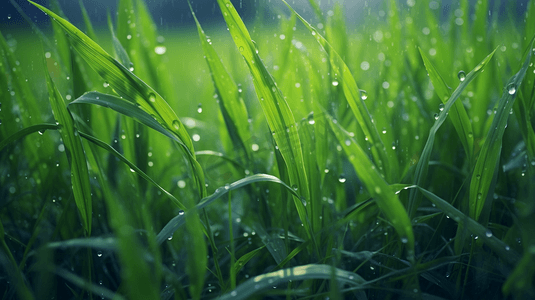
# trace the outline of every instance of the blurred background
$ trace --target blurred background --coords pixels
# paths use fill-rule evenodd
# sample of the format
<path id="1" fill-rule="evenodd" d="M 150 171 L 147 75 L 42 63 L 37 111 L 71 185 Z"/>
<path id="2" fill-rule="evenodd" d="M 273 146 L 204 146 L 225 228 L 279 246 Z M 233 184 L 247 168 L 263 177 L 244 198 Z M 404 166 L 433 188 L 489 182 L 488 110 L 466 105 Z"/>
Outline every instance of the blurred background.
<path id="1" fill-rule="evenodd" d="M 147 5 L 152 13 L 152 15 L 160 30 L 175 30 L 184 27 L 193 27 L 194 23 L 188 8 L 187 0 L 145 0 Z M 34 23 L 41 27 L 46 27 L 49 22 L 48 17 L 24 0 L 0 0 L 0 29 L 4 31 L 17 28 L 29 28 L 27 23 L 18 11 L 22 9 Z M 79 2 L 83 3 L 96 27 L 106 27 L 106 11 L 115 13 L 118 1 L 102 0 L 57 0 L 73 24 L 81 24 L 82 18 Z M 280 12 L 287 12 L 282 1 L 278 0 L 231 0 L 243 19 L 247 22 L 259 17 L 267 25 L 276 18 Z M 320 4 L 321 9 L 326 12 L 333 7 L 335 3 L 341 3 L 345 9 L 348 25 L 358 25 L 371 12 L 376 12 L 386 8 L 387 0 L 323 0 L 315 2 Z M 222 23 L 223 19 L 217 7 L 216 0 L 190 0 L 200 22 L 205 26 Z M 288 2 L 304 17 L 309 20 L 313 19 L 314 15 L 308 0 L 289 0 Z M 428 1 L 430 8 L 440 7 L 444 16 L 458 8 L 460 0 Z M 503 0 L 489 0 L 490 7 L 510 5 L 512 1 Z M 525 9 L 528 0 L 516 0 L 517 12 L 520 16 Z M 401 8 L 413 6 L 415 2 L 420 0 L 397 0 Z M 34 0 L 38 3 L 50 7 L 50 0 Z M 479 0 L 469 0 L 474 5 Z M 510 17 L 504 15 L 503 18 Z"/>

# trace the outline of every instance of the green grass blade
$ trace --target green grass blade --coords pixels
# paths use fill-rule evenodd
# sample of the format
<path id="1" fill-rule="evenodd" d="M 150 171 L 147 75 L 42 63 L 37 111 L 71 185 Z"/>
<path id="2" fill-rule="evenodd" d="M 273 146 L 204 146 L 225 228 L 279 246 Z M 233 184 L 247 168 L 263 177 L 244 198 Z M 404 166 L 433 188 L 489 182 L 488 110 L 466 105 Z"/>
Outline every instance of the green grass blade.
<path id="1" fill-rule="evenodd" d="M 330 117 L 330 124 L 334 134 L 340 143 L 356 172 L 358 177 L 367 190 L 371 197 L 373 197 L 379 208 L 385 215 L 387 219 L 392 225 L 400 237 L 402 242 L 406 245 L 408 251 L 407 256 L 410 261 L 414 261 L 414 236 L 411 223 L 406 211 L 398 197 L 382 176 L 365 152 L 355 140 Z"/>
<path id="2" fill-rule="evenodd" d="M 460 139 L 471 166 L 473 159 L 473 147 L 474 141 L 471 122 L 461 101 L 456 101 L 449 113 L 450 120 L 451 120 Z M 448 86 L 443 78 L 424 52 L 418 47 L 421 56 L 434 88 L 442 103 L 446 104 L 447 100 L 451 97 L 451 88 Z"/>
<path id="3" fill-rule="evenodd" d="M 33 133 L 39 132 L 40 134 L 44 133 L 45 130 L 56 130 L 59 128 L 58 125 L 54 124 L 36 124 L 38 125 L 33 125 L 22 129 L 14 133 L 0 142 L 0 151 L 9 144 L 14 142 L 27 136 Z"/>
<path id="4" fill-rule="evenodd" d="M 378 131 L 372 120 L 372 118 L 365 103 L 361 98 L 359 89 L 353 76 L 349 68 L 342 58 L 329 43 L 326 39 L 303 18 L 284 0 L 282 0 L 288 7 L 297 16 L 313 35 L 321 46 L 329 55 L 332 71 L 338 79 L 338 84 L 342 85 L 342 87 L 345 97 L 355 116 L 360 127 L 370 142 L 371 150 L 375 162 L 378 166 L 380 171 L 384 174 L 388 182 L 395 182 L 399 176 L 398 171 L 399 168 L 397 158 L 393 153 L 390 156 L 379 135 Z"/>
<path id="5" fill-rule="evenodd" d="M 291 185 L 296 188 L 304 199 L 309 200 L 309 190 L 303 158 L 301 144 L 297 130 L 297 125 L 292 112 L 281 91 L 277 86 L 273 78 L 258 55 L 256 47 L 252 40 L 246 27 L 232 4 L 228 1 L 218 0 L 218 3 L 227 24 L 231 35 L 236 45 L 246 62 L 253 79 L 254 86 L 262 108 L 275 141 L 288 169 Z M 307 218 L 307 212 L 305 206 L 300 198 L 294 198 L 294 202 L 301 220 L 307 233 L 311 236 L 313 235 Z"/>
<path id="6" fill-rule="evenodd" d="M 73 119 L 69 112 L 63 99 L 53 82 L 48 72 L 45 71 L 50 102 L 54 116 L 59 126 L 59 130 L 68 156 L 71 169 L 71 183 L 75 201 L 81 217 L 83 226 L 87 235 L 91 235 L 92 211 L 91 189 L 86 158 L 80 137 L 76 128 L 75 128 Z"/>
<path id="7" fill-rule="evenodd" d="M 89 63 L 92 68 L 108 82 L 111 88 L 124 98 L 130 100 L 151 115 L 164 127 L 175 135 L 180 140 L 193 168 L 197 188 L 201 197 L 205 195 L 206 191 L 204 183 L 204 175 L 200 166 L 195 159 L 193 145 L 190 137 L 185 128 L 174 112 L 163 98 L 153 89 L 136 76 L 126 67 L 114 59 L 92 40 L 70 23 L 48 9 L 31 1 L 30 2 L 53 18 L 56 23 L 60 25 L 70 38 L 71 45 L 78 53 L 81 57 Z"/>
<path id="8" fill-rule="evenodd" d="M 181 212 L 167 223 L 162 230 L 158 233 L 157 238 L 158 243 L 161 244 L 169 237 L 180 227 L 185 224 L 185 220 L 184 216 L 190 213 L 194 213 L 195 210 L 200 210 L 206 207 L 216 200 L 228 193 L 228 192 L 256 182 L 271 182 L 280 184 L 298 198 L 296 191 L 278 178 L 274 176 L 265 174 L 256 174 L 251 176 L 244 178 L 223 187 L 219 187 L 213 194 L 201 200 L 201 202 L 196 205 L 194 209 L 186 212 Z"/>
<path id="9" fill-rule="evenodd" d="M 483 146 L 482 147 L 473 172 L 470 187 L 470 198 L 469 203 L 470 213 L 470 217 L 476 220 L 479 220 L 485 204 L 488 203 L 487 198 L 489 195 L 493 196 L 493 191 L 489 190 L 494 179 L 502 148 L 502 140 L 510 113 L 516 100 L 517 92 L 521 87 L 522 80 L 523 80 L 530 63 L 531 58 L 534 38 L 531 43 L 525 60 L 520 70 L 509 80 L 504 88 L 503 94 L 498 104 L 496 112 Z"/>
<path id="10" fill-rule="evenodd" d="M 235 262 L 233 267 L 234 269 L 234 274 L 238 274 L 239 271 L 253 258 L 263 249 L 265 248 L 265 246 L 261 246 L 261 247 L 255 249 L 247 253 L 242 256 Z"/>
<path id="11" fill-rule="evenodd" d="M 215 86 L 216 92 L 219 96 L 219 105 L 229 134 L 232 140 L 233 144 L 238 146 L 243 152 L 246 158 L 250 156 L 249 149 L 245 143 L 251 141 L 251 135 L 249 131 L 249 127 L 247 109 L 236 84 L 227 71 L 218 55 L 203 30 L 190 4 L 190 9 L 196 23 L 204 54 L 209 67 L 211 76 Z"/>
<path id="12" fill-rule="evenodd" d="M 249 299 L 261 291 L 286 282 L 313 279 L 321 279 L 325 280 L 332 279 L 333 273 L 333 267 L 329 265 L 313 264 L 300 266 L 281 270 L 260 275 L 250 279 L 240 285 L 233 291 L 219 298 L 220 299 Z M 347 271 L 336 268 L 334 268 L 334 277 L 337 281 L 342 282 L 351 286 L 354 288 L 362 289 L 366 287 L 367 282 L 360 275 Z"/>
<path id="13" fill-rule="evenodd" d="M 482 239 L 484 243 L 502 258 L 503 260 L 512 265 L 516 264 L 521 259 L 517 252 L 512 249 L 506 244 L 494 236 L 491 231 L 454 207 L 448 202 L 425 189 L 418 187 L 416 188 L 439 209 L 464 228 L 474 235 Z"/>
<path id="14" fill-rule="evenodd" d="M 427 178 L 427 175 L 429 162 L 433 148 L 435 137 L 438 130 L 445 121 L 451 108 L 455 103 L 455 102 L 460 96 L 463 90 L 467 87 L 469 83 L 481 73 L 492 57 L 497 49 L 495 49 L 471 71 L 467 74 L 465 78 L 451 95 L 437 119 L 430 130 L 428 138 L 416 167 L 414 178 L 415 184 L 419 186 L 425 186 L 425 182 Z M 417 209 L 421 201 L 421 197 L 416 190 L 411 190 L 409 198 L 408 212 L 410 217 L 414 217 Z"/>

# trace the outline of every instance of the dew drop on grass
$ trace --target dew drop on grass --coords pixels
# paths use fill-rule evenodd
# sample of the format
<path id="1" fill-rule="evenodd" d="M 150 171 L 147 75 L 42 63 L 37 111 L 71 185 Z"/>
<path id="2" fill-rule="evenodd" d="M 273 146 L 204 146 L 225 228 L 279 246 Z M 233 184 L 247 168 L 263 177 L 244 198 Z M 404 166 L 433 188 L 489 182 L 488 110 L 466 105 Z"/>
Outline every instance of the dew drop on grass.
<path id="1" fill-rule="evenodd" d="M 202 105 L 200 102 L 198 105 L 197 111 L 199 114 L 202 113 L 203 109 L 202 110 Z"/>
<path id="2" fill-rule="evenodd" d="M 314 125 L 315 123 L 315 122 L 314 118 L 313 113 L 310 113 L 307 118 L 308 122 L 310 125 Z"/>
<path id="3" fill-rule="evenodd" d="M 200 139 L 200 135 L 198 134 L 193 134 L 192 137 L 193 141 L 198 142 Z"/>
<path id="4" fill-rule="evenodd" d="M 459 80 L 462 82 L 466 79 L 466 74 L 465 72 L 461 70 L 462 71 L 459 71 L 457 75 Z"/>
<path id="5" fill-rule="evenodd" d="M 173 238 L 173 235 L 172 235 L 167 238 L 170 242 Z"/>
<path id="6" fill-rule="evenodd" d="M 516 86 L 512 83 L 508 85 L 507 88 L 508 92 L 510 95 L 514 95 L 516 92 Z"/>
<path id="7" fill-rule="evenodd" d="M 240 52 L 243 52 L 244 51 L 244 47 L 242 46 L 240 46 L 239 49 Z"/>
<path id="8" fill-rule="evenodd" d="M 485 234 L 487 238 L 488 237 L 489 238 L 493 236 L 492 232 L 489 230 L 487 230 Z"/>
<path id="9" fill-rule="evenodd" d="M 344 175 L 342 175 L 344 174 L 340 175 L 339 180 L 340 183 L 345 183 L 346 181 L 346 179 Z"/>
<path id="10" fill-rule="evenodd" d="M 172 123 L 173 126 L 177 131 L 180 127 L 180 122 L 178 120 L 174 120 Z"/>
<path id="11" fill-rule="evenodd" d="M 177 183 L 177 186 L 182 189 L 185 188 L 186 184 L 187 183 L 183 180 L 179 180 Z"/>
<path id="12" fill-rule="evenodd" d="M 183 210 L 179 210 L 178 214 L 180 215 L 184 215 L 185 213 L 185 211 Z"/>
<path id="13" fill-rule="evenodd" d="M 337 86 L 339 85 L 339 82 L 335 80 L 335 81 L 332 82 L 332 85 L 336 87 Z"/>
<path id="14" fill-rule="evenodd" d="M 103 255 L 102 251 L 98 251 L 97 254 L 98 257 L 102 257 Z"/>
<path id="15" fill-rule="evenodd" d="M 444 104 L 442 103 L 440 104 L 439 105 L 439 111 L 441 111 L 441 113 L 444 109 Z"/>
<path id="16" fill-rule="evenodd" d="M 252 144 L 251 147 L 252 151 L 256 152 L 257 151 L 259 150 L 259 145 L 257 144 Z"/>
<path id="17" fill-rule="evenodd" d="M 167 50 L 165 46 L 163 46 L 159 45 L 154 48 L 154 52 L 159 55 L 161 55 L 165 54 Z"/>
<path id="18" fill-rule="evenodd" d="M 439 114 L 437 113 L 434 114 L 434 119 L 437 120 L 439 119 Z"/>
<path id="19" fill-rule="evenodd" d="M 368 95 L 366 91 L 364 90 L 359 90 L 361 99 L 364 100 L 366 100 L 368 97 Z"/>
<path id="20" fill-rule="evenodd" d="M 147 96 L 149 97 L 149 101 L 153 103 L 156 102 L 156 96 L 152 93 L 151 93 Z"/>
<path id="21" fill-rule="evenodd" d="M 401 240 L 402 243 L 404 244 L 408 243 L 408 238 L 404 237 L 402 237 Z"/>

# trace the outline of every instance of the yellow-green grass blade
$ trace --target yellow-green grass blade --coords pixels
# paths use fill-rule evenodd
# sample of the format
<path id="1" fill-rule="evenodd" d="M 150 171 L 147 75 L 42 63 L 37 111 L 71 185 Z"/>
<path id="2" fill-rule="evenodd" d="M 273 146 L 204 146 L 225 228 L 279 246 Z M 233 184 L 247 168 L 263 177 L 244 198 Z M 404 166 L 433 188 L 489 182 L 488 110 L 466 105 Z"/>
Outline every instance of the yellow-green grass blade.
<path id="1" fill-rule="evenodd" d="M 79 0 L 79 4 L 86 29 L 86 30 L 88 37 L 95 41 L 96 41 L 97 37 L 94 30 L 93 25 L 90 19 L 86 9 L 84 5 L 82 0 Z"/>
<path id="2" fill-rule="evenodd" d="M 413 186 L 416 188 L 439 209 L 469 232 L 480 239 L 494 252 L 499 255 L 501 259 L 514 266 L 520 259 L 519 254 L 502 241 L 495 237 L 489 229 L 474 220 L 457 209 L 445 200 L 439 197 L 427 190 L 420 187 Z"/>
<path id="3" fill-rule="evenodd" d="M 325 280 L 334 279 L 342 283 L 350 285 L 354 289 L 363 289 L 367 287 L 367 281 L 359 275 L 355 273 L 332 267 L 331 265 L 314 264 L 310 264 L 276 271 L 256 276 L 239 285 L 236 289 L 218 299 L 249 299 L 256 294 L 261 292 L 266 289 L 271 289 L 279 284 L 295 281 L 314 279 L 320 279 Z"/>
<path id="4" fill-rule="evenodd" d="M 284 0 L 282 0 L 288 7 L 297 16 L 313 35 L 324 50 L 329 54 L 330 64 L 333 72 L 338 80 L 337 83 L 341 85 L 346 99 L 357 120 L 360 127 L 368 139 L 373 157 L 381 172 L 389 182 L 397 180 L 398 174 L 398 163 L 397 158 L 393 152 L 389 154 L 380 137 L 376 127 L 373 122 L 370 114 L 364 102 L 361 98 L 358 86 L 349 68 L 342 58 L 329 43 L 326 39 L 303 18 Z"/>
<path id="5" fill-rule="evenodd" d="M 467 113 L 461 101 L 456 101 L 454 105 L 449 112 L 449 116 L 460 139 L 471 166 L 472 165 L 473 155 L 473 145 L 474 141 L 471 123 Z M 446 83 L 444 79 L 422 50 L 421 48 L 418 48 L 423 61 L 432 83 L 435 91 L 444 105 L 447 101 L 451 96 L 451 88 Z"/>
<path id="6" fill-rule="evenodd" d="M 370 196 L 374 198 L 377 205 L 381 211 L 386 217 L 401 238 L 402 243 L 406 244 L 407 250 L 407 256 L 410 261 L 414 261 L 414 236 L 411 223 L 406 211 L 395 192 L 388 184 L 382 176 L 380 172 L 361 147 L 338 123 L 329 116 L 331 128 L 355 170 L 358 177 L 367 190 Z"/>
<path id="7" fill-rule="evenodd" d="M 91 189 L 86 158 L 80 137 L 76 128 L 75 128 L 73 119 L 68 110 L 62 96 L 54 84 L 48 72 L 45 72 L 50 102 L 55 119 L 59 126 L 59 131 L 66 149 L 71 169 L 71 180 L 72 188 L 76 205 L 79 211 L 83 226 L 87 235 L 91 236 L 92 211 Z"/>
<path id="8" fill-rule="evenodd" d="M 495 115 L 483 145 L 481 149 L 475 166 L 473 171 L 470 185 L 469 204 L 470 217 L 476 220 L 480 219 L 483 210 L 488 202 L 486 198 L 494 193 L 488 189 L 493 185 L 492 183 L 495 179 L 495 173 L 497 169 L 502 147 L 502 140 L 510 113 L 514 104 L 523 79 L 529 66 L 533 52 L 533 42 L 535 38 L 533 38 L 522 66 L 518 72 L 509 80 L 504 88 L 503 94 L 498 104 Z"/>
<path id="9" fill-rule="evenodd" d="M 239 271 L 253 258 L 263 249 L 265 248 L 265 246 L 261 246 L 261 247 L 255 249 L 247 253 L 242 256 L 235 262 L 233 267 L 234 269 L 234 274 L 238 274 Z"/>
<path id="10" fill-rule="evenodd" d="M 445 104 L 443 110 L 439 113 L 438 118 L 433 125 L 430 130 L 428 138 L 416 167 L 414 178 L 414 183 L 419 186 L 425 186 L 425 182 L 427 178 L 428 167 L 437 131 L 445 121 L 451 108 L 455 103 L 455 102 L 460 96 L 462 92 L 474 78 L 476 78 L 484 69 L 496 51 L 496 49 L 467 74 L 465 78 L 451 95 Z M 408 210 L 410 218 L 415 216 L 416 211 L 420 204 L 421 200 L 421 196 L 416 189 L 410 191 Z"/>
<path id="11" fill-rule="evenodd" d="M 230 1 L 217 0 L 234 42 L 247 63 L 250 72 L 253 78 L 253 83 L 262 108 L 275 141 L 287 167 L 291 185 L 297 189 L 302 197 L 309 199 L 309 190 L 303 158 L 300 139 L 297 130 L 297 126 L 292 112 L 282 93 L 276 84 L 273 78 L 258 55 L 256 47 L 252 40 L 246 27 Z M 311 228 L 307 219 L 307 215 L 306 208 L 299 198 L 294 198 L 294 202 L 301 220 L 307 233 L 312 236 Z"/>
<path id="12" fill-rule="evenodd" d="M 192 165 L 195 177 L 196 185 L 201 197 L 205 195 L 206 191 L 204 183 L 204 175 L 200 166 L 195 159 L 193 145 L 190 137 L 185 128 L 174 112 L 163 98 L 153 89 L 136 76 L 126 67 L 114 59 L 92 40 L 70 23 L 48 9 L 36 3 L 29 1 L 34 5 L 53 18 L 54 21 L 60 25 L 70 38 L 71 45 L 83 59 L 87 61 L 96 72 L 107 81 L 111 88 L 125 99 L 131 101 L 151 115 L 164 127 L 175 135 L 182 143 L 184 149 Z"/>
<path id="13" fill-rule="evenodd" d="M 241 149 L 246 158 L 250 156 L 250 151 L 246 144 L 251 140 L 251 136 L 249 128 L 247 109 L 236 84 L 226 69 L 222 62 L 202 28 L 190 4 L 190 9 L 196 23 L 204 54 L 209 67 L 211 76 L 214 83 L 219 100 L 218 101 L 227 129 L 229 135 L 236 148 Z"/>
<path id="14" fill-rule="evenodd" d="M 216 200 L 227 194 L 228 192 L 256 182 L 272 182 L 280 185 L 290 192 L 296 197 L 298 197 L 297 192 L 278 178 L 274 176 L 266 174 L 257 174 L 241 179 L 223 187 L 217 188 L 213 194 L 203 199 L 192 209 L 186 212 L 180 212 L 180 214 L 171 219 L 157 235 L 157 241 L 160 245 L 180 227 L 185 224 L 185 220 L 184 216 L 188 214 L 195 213 L 195 211 L 199 211 L 206 207 Z"/>

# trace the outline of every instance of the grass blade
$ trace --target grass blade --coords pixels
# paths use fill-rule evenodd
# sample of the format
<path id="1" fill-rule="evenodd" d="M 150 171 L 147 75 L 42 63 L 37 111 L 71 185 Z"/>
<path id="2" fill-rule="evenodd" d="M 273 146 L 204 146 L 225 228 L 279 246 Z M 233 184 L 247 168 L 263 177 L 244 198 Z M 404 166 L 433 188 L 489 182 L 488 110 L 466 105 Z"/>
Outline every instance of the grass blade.
<path id="1" fill-rule="evenodd" d="M 376 167 L 358 143 L 344 130 L 340 126 L 336 121 L 329 117 L 331 127 L 336 137 L 342 146 L 349 160 L 353 166 L 359 178 L 367 190 L 371 197 L 373 197 L 379 208 L 385 215 L 401 238 L 402 243 L 406 244 L 408 252 L 407 255 L 410 261 L 414 261 L 414 236 L 411 223 L 406 211 L 398 197 L 379 172 Z"/>
<path id="2" fill-rule="evenodd" d="M 286 282 L 311 279 L 332 279 L 333 273 L 334 270 L 334 278 L 340 282 L 350 285 L 354 288 L 365 288 L 367 282 L 362 277 L 355 273 L 335 268 L 329 265 L 309 264 L 310 265 L 305 265 L 281 270 L 257 276 L 248 280 L 239 286 L 234 290 L 228 294 L 224 295 L 218 299 L 248 299 L 261 291 Z"/>
<path id="3" fill-rule="evenodd" d="M 278 147 L 287 167 L 291 185 L 297 189 L 305 201 L 309 201 L 309 188 L 303 158 L 301 144 L 297 130 L 297 126 L 292 112 L 281 91 L 277 86 L 273 78 L 258 55 L 256 47 L 252 40 L 246 27 L 232 4 L 228 1 L 218 0 L 219 6 L 222 12 L 234 42 L 245 60 L 252 76 L 255 89 L 274 139 Z M 313 235 L 307 217 L 307 212 L 305 206 L 300 198 L 294 198 L 294 202 L 301 220 L 307 233 L 311 238 Z"/>
<path id="4" fill-rule="evenodd" d="M 414 179 L 415 184 L 419 186 L 424 186 L 427 178 L 428 167 L 434 143 L 436 133 L 440 127 L 445 121 L 451 108 L 455 103 L 455 102 L 460 96 L 462 92 L 468 85 L 471 81 L 481 73 L 492 57 L 497 49 L 495 49 L 471 71 L 467 74 L 465 78 L 452 94 L 446 103 L 443 110 L 440 114 L 430 130 L 429 135 L 415 170 Z M 414 217 L 417 209 L 421 201 L 421 197 L 417 192 L 417 190 L 411 190 L 410 194 L 408 210 L 410 217 Z"/>
<path id="5" fill-rule="evenodd" d="M 50 102 L 54 116 L 59 126 L 59 130 L 65 146 L 71 168 L 71 182 L 75 201 L 81 217 L 83 226 L 87 235 L 91 235 L 92 211 L 91 188 L 89 178 L 87 163 L 81 140 L 75 127 L 73 119 L 69 112 L 63 99 L 53 82 L 48 72 L 45 71 Z"/>
<path id="6" fill-rule="evenodd" d="M 249 131 L 249 127 L 247 110 L 244 102 L 240 95 L 237 86 L 225 68 L 198 21 L 188 0 L 189 7 L 197 26 L 199 36 L 212 79 L 216 88 L 216 92 L 219 96 L 219 106 L 226 124 L 228 133 L 232 140 L 233 144 L 238 146 L 243 152 L 246 158 L 250 156 L 249 149 L 245 143 L 251 141 L 251 135 Z"/>
<path id="7" fill-rule="evenodd" d="M 456 101 L 449 113 L 450 120 L 451 120 L 460 139 L 471 166 L 473 159 L 473 145 L 474 141 L 471 122 L 461 101 Z M 441 101 L 446 104 L 448 99 L 451 97 L 451 88 L 448 86 L 443 78 L 424 52 L 419 48 L 418 48 L 426 69 L 436 92 Z"/>
<path id="8" fill-rule="evenodd" d="M 530 63 L 532 52 L 534 38 L 528 48 L 528 52 L 525 60 L 521 68 L 508 82 L 504 89 L 503 94 L 498 104 L 496 112 L 483 146 L 482 147 L 472 175 L 470 186 L 470 199 L 469 203 L 470 213 L 470 217 L 476 220 L 479 220 L 485 204 L 488 203 L 487 196 L 494 194 L 489 189 L 495 177 L 495 173 L 497 168 L 502 147 L 502 140 L 509 116 L 512 109 L 519 89 Z"/>

